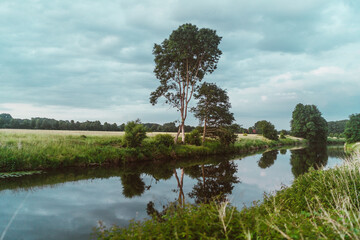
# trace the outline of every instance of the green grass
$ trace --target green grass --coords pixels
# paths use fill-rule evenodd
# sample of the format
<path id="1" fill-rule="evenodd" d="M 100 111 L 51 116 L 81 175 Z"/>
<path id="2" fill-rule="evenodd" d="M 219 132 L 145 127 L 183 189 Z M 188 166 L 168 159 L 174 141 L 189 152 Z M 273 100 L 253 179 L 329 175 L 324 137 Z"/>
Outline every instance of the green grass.
<path id="1" fill-rule="evenodd" d="M 163 216 L 155 216 L 151 219 L 143 221 L 131 222 L 129 226 L 125 228 L 114 226 L 107 228 L 101 225 L 96 232 L 97 239 L 360 239 L 360 155 L 357 154 L 348 159 L 342 166 L 327 170 L 312 170 L 308 173 L 297 178 L 290 187 L 284 188 L 273 195 L 265 195 L 262 203 L 256 203 L 251 207 L 239 210 L 231 206 L 228 202 L 197 205 L 188 205 L 182 208 L 171 205 Z"/>
<path id="2" fill-rule="evenodd" d="M 116 164 L 126 162 L 155 160 L 174 159 L 205 156 L 217 154 L 242 153 L 274 146 L 299 144 L 300 140 L 287 139 L 276 141 L 245 139 L 241 139 L 233 145 L 229 146 L 220 145 L 217 141 L 212 141 L 208 142 L 203 146 L 183 145 L 167 146 L 157 144 L 153 136 L 144 140 L 141 147 L 135 148 L 128 148 L 123 146 L 123 137 L 107 135 L 101 136 L 87 135 L 89 136 L 82 135 L 48 134 L 0 132 L 0 172 L 8 172 L 33 170 L 52 169 L 67 167 L 82 167 L 86 166 Z"/>
<path id="3" fill-rule="evenodd" d="M 355 142 L 357 143 L 346 143 L 344 148 L 346 152 L 352 153 L 356 152 L 360 152 L 360 142 Z"/>

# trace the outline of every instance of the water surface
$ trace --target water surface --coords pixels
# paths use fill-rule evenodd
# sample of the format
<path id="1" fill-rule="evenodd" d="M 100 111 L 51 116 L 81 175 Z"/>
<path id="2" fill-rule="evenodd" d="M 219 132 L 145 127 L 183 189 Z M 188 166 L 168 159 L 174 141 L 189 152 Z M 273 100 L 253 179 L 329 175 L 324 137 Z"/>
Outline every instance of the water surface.
<path id="1" fill-rule="evenodd" d="M 99 219 L 107 225 L 115 224 L 125 226 L 133 219 L 139 220 L 149 217 L 147 211 L 155 210 L 160 211 L 170 203 L 192 203 L 205 202 L 216 196 L 221 199 L 229 199 L 233 205 L 241 208 L 245 205 L 249 206 L 254 201 L 261 200 L 264 192 L 268 193 L 280 189 L 282 185 L 290 185 L 296 177 L 306 172 L 310 167 L 317 168 L 323 167 L 328 168 L 340 164 L 344 155 L 342 147 L 318 148 L 268 150 L 246 156 L 220 157 L 201 159 L 190 159 L 186 161 L 176 161 L 138 164 L 129 164 L 119 167 L 76 169 L 69 169 L 18 178 L 0 179 L 0 240 L 7 239 L 89 239 L 93 227 L 97 226 Z"/>

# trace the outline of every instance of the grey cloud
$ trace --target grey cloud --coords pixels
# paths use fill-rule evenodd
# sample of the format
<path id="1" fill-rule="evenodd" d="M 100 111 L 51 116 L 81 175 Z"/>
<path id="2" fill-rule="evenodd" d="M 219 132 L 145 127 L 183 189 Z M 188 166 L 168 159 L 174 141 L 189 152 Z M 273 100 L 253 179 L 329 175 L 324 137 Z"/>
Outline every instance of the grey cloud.
<path id="1" fill-rule="evenodd" d="M 291 74 L 293 80 L 312 70 L 328 66 L 338 67 L 349 73 L 337 77 L 347 81 L 342 87 L 346 93 L 357 81 L 351 74 L 357 74 L 359 50 L 359 15 L 360 5 L 355 1 L 326 0 L 293 2 L 289 4 L 287 0 L 261 1 L 205 1 L 139 1 L 135 3 L 127 1 L 76 1 L 9 1 L 0 3 L 0 103 L 4 106 L 21 106 L 25 103 L 32 104 L 34 111 L 41 105 L 47 112 L 52 106 L 66 114 L 74 114 L 75 109 L 92 109 L 101 114 L 103 118 L 131 120 L 116 116 L 111 116 L 111 112 L 131 111 L 128 117 L 138 115 L 145 121 L 161 122 L 177 119 L 176 111 L 169 111 L 169 107 L 161 104 L 153 108 L 148 102 L 149 94 L 156 88 L 158 83 L 153 73 L 154 62 L 152 52 L 153 44 L 162 42 L 175 29 L 180 25 L 187 22 L 217 30 L 218 34 L 223 37 L 220 47 L 223 53 L 217 69 L 213 74 L 206 77 L 206 81 L 214 82 L 232 92 L 233 110 L 241 124 L 245 115 L 254 119 L 267 116 L 279 122 L 272 112 L 285 117 L 297 102 L 305 100 L 322 106 L 325 114 L 334 117 L 347 115 L 357 107 L 349 102 L 359 100 L 359 95 L 355 93 L 336 104 L 329 96 L 339 93 L 336 81 L 330 83 L 336 88 L 328 88 L 329 82 L 322 80 L 316 87 L 320 89 L 322 100 L 307 92 L 312 83 L 303 79 L 304 89 L 291 89 L 293 99 L 283 101 L 287 93 L 265 84 L 278 75 Z M 272 99 L 272 105 L 261 100 L 261 95 Z M 329 103 L 342 109 L 337 115 Z M 189 123 L 198 123 L 193 119 L 189 119 Z M 254 93 L 249 96 L 244 89 Z M 243 100 L 249 100 L 244 108 Z M 17 113 L 25 110 L 12 109 Z M 68 115 L 61 118 L 76 118 Z"/>

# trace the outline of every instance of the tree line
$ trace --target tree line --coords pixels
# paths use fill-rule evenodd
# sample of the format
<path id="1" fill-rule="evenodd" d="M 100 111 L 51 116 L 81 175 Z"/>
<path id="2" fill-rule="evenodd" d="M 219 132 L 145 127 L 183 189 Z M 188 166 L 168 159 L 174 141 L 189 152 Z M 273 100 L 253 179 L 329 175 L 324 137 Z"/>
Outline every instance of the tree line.
<path id="1" fill-rule="evenodd" d="M 99 121 L 88 121 L 82 122 L 71 120 L 58 120 L 47 118 L 43 118 L 37 117 L 29 119 L 23 119 L 13 118 L 10 114 L 6 113 L 0 113 L 0 128 L 19 129 L 31 129 L 54 130 L 75 130 L 98 131 L 125 131 L 125 123 L 119 125 L 115 123 L 111 123 L 105 122 L 103 124 Z M 162 124 L 152 123 L 143 123 L 143 124 L 148 132 L 177 132 L 178 128 L 175 122 L 170 122 Z M 193 126 L 186 125 L 184 127 L 187 132 L 191 131 L 196 128 Z"/>

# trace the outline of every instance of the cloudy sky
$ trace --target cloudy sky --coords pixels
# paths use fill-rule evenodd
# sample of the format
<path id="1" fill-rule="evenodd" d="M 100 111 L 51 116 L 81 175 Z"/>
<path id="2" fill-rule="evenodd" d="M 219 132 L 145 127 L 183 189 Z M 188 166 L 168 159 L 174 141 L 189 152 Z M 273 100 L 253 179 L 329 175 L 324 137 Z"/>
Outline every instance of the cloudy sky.
<path id="1" fill-rule="evenodd" d="M 144 122 L 163 123 L 179 119 L 178 112 L 161 102 L 155 107 L 149 103 L 149 93 L 157 88 L 158 82 L 153 73 L 154 65 L 152 50 L 154 43 L 160 43 L 180 25 L 187 23 L 216 30 L 223 38 L 219 48 L 223 51 L 216 72 L 205 77 L 205 81 L 214 82 L 228 91 L 237 123 L 247 127 L 262 119 L 271 121 L 279 129 L 288 129 L 292 111 L 297 103 L 316 104 L 327 120 L 341 120 L 354 113 L 359 113 L 360 92 L 360 3 L 356 0 L 339 1 L 319 0 L 290 1 L 286 0 L 222 0 L 191 1 L 185 0 L 128 1 L 123 0 L 85 1 L 55 0 L 1 0 L 0 5 L 0 112 L 7 112 L 18 118 L 45 117 L 68 120 L 96 120 L 120 123 L 139 118 Z M 196 125 L 197 121 L 191 115 L 186 123 Z"/>

